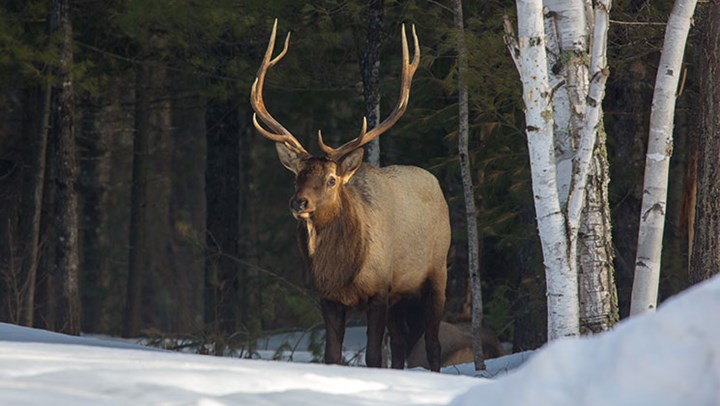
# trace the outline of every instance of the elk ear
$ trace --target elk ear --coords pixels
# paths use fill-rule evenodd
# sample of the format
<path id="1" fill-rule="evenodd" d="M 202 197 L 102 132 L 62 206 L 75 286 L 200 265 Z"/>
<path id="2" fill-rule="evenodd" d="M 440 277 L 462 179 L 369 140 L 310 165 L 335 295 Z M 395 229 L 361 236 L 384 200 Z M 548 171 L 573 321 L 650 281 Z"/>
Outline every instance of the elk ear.
<path id="1" fill-rule="evenodd" d="M 339 174 L 342 179 L 343 183 L 347 183 L 358 169 L 362 163 L 364 153 L 364 149 L 362 147 L 356 149 L 347 155 L 343 158 L 340 164 L 340 172 Z"/>
<path id="2" fill-rule="evenodd" d="M 300 171 L 300 164 L 301 160 L 307 157 L 305 153 L 298 151 L 287 144 L 288 143 L 277 142 L 275 145 L 280 160 L 283 165 L 289 170 L 296 174 Z"/>

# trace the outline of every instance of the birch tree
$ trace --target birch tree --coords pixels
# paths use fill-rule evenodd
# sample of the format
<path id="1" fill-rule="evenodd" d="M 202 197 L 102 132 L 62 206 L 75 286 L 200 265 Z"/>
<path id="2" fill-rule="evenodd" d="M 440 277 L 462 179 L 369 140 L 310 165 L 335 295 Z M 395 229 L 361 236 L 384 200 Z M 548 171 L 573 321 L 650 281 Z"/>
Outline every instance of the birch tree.
<path id="1" fill-rule="evenodd" d="M 686 41 L 697 0 L 676 0 L 667 24 L 663 47 L 657 72 L 650 119 L 650 127 L 643 186 L 643 196 L 640 217 L 634 279 L 632 292 L 630 314 L 633 315 L 656 309 L 663 235 L 666 209 L 669 163 L 673 148 L 673 134 L 674 112 L 681 67 Z"/>
<path id="2" fill-rule="evenodd" d="M 534 199 L 546 273 L 548 305 L 548 339 L 579 334 L 578 251 L 578 238 L 587 198 L 586 190 L 590 176 L 601 116 L 601 105 L 608 73 L 605 54 L 609 17 L 610 1 L 597 1 L 593 9 L 581 1 L 571 2 L 545 1 L 547 18 L 543 20 L 543 1 L 517 0 L 518 34 L 516 39 L 508 19 L 505 24 L 506 42 L 521 77 L 526 111 L 526 125 Z M 609 219 L 595 233 L 609 232 Z M 587 261 L 591 266 L 589 277 L 597 278 L 591 267 L 603 261 Z M 591 44 L 587 43 L 589 36 L 589 27 L 593 27 Z M 599 207 L 608 204 L 601 201 Z M 588 23 L 590 17 L 595 23 Z"/>
<path id="3" fill-rule="evenodd" d="M 607 31 L 609 26 L 610 1 L 598 1 L 590 8 L 581 1 L 545 0 L 545 28 L 549 53 L 548 64 L 551 86 L 555 91 L 552 98 L 559 197 L 562 205 L 567 207 L 568 234 L 571 252 L 577 253 L 581 333 L 606 331 L 618 321 L 617 295 L 614 277 L 612 239 L 608 195 L 608 165 L 604 131 L 602 127 L 602 101 L 608 74 L 606 56 Z"/>
<path id="4" fill-rule="evenodd" d="M 568 256 L 568 241 L 565 231 L 565 221 L 561 210 L 557 184 L 553 137 L 552 90 L 549 84 L 545 36 L 543 24 L 542 0 L 517 0 L 518 36 L 514 36 L 509 20 L 506 19 L 506 41 L 521 78 L 523 89 L 523 99 L 525 106 L 526 132 L 530 159 L 532 188 L 546 274 L 548 309 L 548 333 L 549 339 L 579 334 L 578 319 L 577 270 Z"/>
<path id="5" fill-rule="evenodd" d="M 467 48 L 464 37 L 464 29 L 462 0 L 452 0 L 452 6 L 454 13 L 454 24 L 457 31 L 458 75 L 458 147 L 466 213 L 466 218 L 468 246 L 468 269 L 470 278 L 472 299 L 472 320 L 473 354 L 475 370 L 485 370 L 484 356 L 481 337 L 483 310 L 479 260 L 479 242 L 474 191 L 468 151 L 469 123 L 469 114 L 467 77 L 468 63 Z"/>

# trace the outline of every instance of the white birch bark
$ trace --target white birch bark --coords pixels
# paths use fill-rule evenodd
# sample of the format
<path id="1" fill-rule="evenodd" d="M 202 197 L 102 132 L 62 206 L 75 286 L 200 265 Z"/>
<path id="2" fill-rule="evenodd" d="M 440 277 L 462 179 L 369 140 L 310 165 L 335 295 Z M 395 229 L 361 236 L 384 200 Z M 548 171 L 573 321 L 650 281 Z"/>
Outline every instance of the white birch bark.
<path id="1" fill-rule="evenodd" d="M 589 140 L 580 140 L 580 133 L 586 112 L 587 80 L 588 74 L 583 58 L 587 53 L 587 25 L 585 17 L 585 9 L 582 0 L 544 0 L 546 21 L 546 27 L 550 27 L 555 33 L 554 38 L 559 43 L 551 48 L 557 48 L 559 54 L 555 67 L 564 82 L 564 86 L 553 93 L 553 104 L 554 110 L 556 144 L 570 146 L 568 163 L 568 154 L 564 153 L 564 158 L 558 160 L 558 177 L 561 205 L 565 207 L 572 192 L 577 196 L 578 175 L 587 175 L 572 169 L 578 164 L 576 147 L 579 141 L 586 147 Z M 579 211 L 575 217 L 568 217 L 569 243 L 573 243 L 577 235 L 577 224 L 580 218 Z M 571 245 L 570 252 L 576 252 L 575 248 Z M 557 98 L 562 98 L 558 104 Z"/>
<path id="2" fill-rule="evenodd" d="M 547 62 L 549 82 L 552 92 L 552 101 L 554 124 L 554 138 L 558 193 L 561 207 L 566 207 L 572 176 L 572 162 L 575 147 L 570 130 L 571 111 L 570 99 L 567 91 L 558 91 L 566 85 L 567 69 L 563 63 L 556 21 L 552 13 L 548 13 L 546 6 L 544 22 L 546 38 L 546 48 L 548 56 Z"/>
<path id="3" fill-rule="evenodd" d="M 638 237 L 635 272 L 632 293 L 630 314 L 633 315 L 656 309 L 666 207 L 669 163 L 673 148 L 673 131 L 676 94 L 687 37 L 697 0 L 676 0 L 667 24 L 663 48 L 657 73 L 650 120 L 650 127 L 645 169 L 642 204 Z"/>
<path id="4" fill-rule="evenodd" d="M 608 198 L 608 186 L 609 178 L 606 146 L 606 138 L 602 124 L 602 101 L 604 97 L 605 85 L 608 75 L 606 52 L 611 0 L 597 0 L 588 10 L 593 14 L 588 16 L 592 30 L 590 53 L 590 79 L 584 124 L 577 156 L 575 185 L 568 209 L 568 217 L 574 221 L 580 216 L 577 238 L 579 265 L 580 326 L 582 333 L 591 333 L 609 330 L 619 320 L 613 261 L 614 253 L 613 249 Z M 578 224 L 571 224 L 570 229 L 577 228 Z"/>
<path id="5" fill-rule="evenodd" d="M 562 208 L 566 206 L 572 182 L 573 162 L 585 111 L 585 100 L 587 93 L 587 83 L 588 73 L 584 58 L 587 53 L 588 24 L 586 20 L 583 0 L 544 0 L 544 6 L 546 33 L 550 50 L 558 53 L 549 77 L 560 76 L 559 85 L 563 85 L 562 90 L 555 85 L 552 99 L 555 123 L 555 133 L 558 185 Z M 554 39 L 558 44 L 552 45 Z"/>
<path id="6" fill-rule="evenodd" d="M 506 19 L 506 41 L 518 69 L 523 86 L 523 97 L 526 109 L 526 130 L 530 160 L 532 184 L 538 226 L 542 247 L 546 276 L 548 308 L 548 336 L 550 340 L 565 336 L 579 335 L 578 306 L 577 273 L 574 260 L 570 260 L 564 218 L 560 205 L 557 184 L 553 135 L 553 118 L 551 100 L 551 89 L 549 85 L 545 36 L 543 24 L 542 0 L 517 0 L 518 28 L 518 39 L 512 38 L 512 28 Z"/>
<path id="7" fill-rule="evenodd" d="M 590 168 L 591 161 L 596 142 L 598 127 L 601 121 L 602 101 L 604 94 L 605 86 L 609 72 L 606 65 L 606 48 L 609 17 L 610 0 L 596 0 L 595 22 L 590 67 L 591 79 L 589 85 L 589 90 L 586 95 L 586 100 L 582 103 L 583 111 L 583 117 L 579 143 L 575 159 L 573 179 L 568 205 L 568 228 L 571 239 L 576 238 L 583 208 L 585 204 L 585 189 Z"/>
<path id="8" fill-rule="evenodd" d="M 597 143 L 597 131 L 602 122 L 601 106 L 607 75 L 605 52 L 607 38 L 609 1 L 597 1 L 595 7 L 583 0 L 544 0 L 548 51 L 557 55 L 550 63 L 553 69 L 550 76 L 557 75 L 559 87 L 554 87 L 553 102 L 558 180 L 561 204 L 566 208 L 566 220 L 569 249 L 577 266 L 579 279 L 580 325 L 586 331 L 604 331 L 615 322 L 617 312 L 612 259 L 612 248 L 607 197 L 607 161 L 605 156 L 604 141 Z M 600 156 L 592 159 L 596 147 Z M 592 43 L 588 51 L 588 37 Z M 580 226 L 584 232 L 580 236 Z"/>

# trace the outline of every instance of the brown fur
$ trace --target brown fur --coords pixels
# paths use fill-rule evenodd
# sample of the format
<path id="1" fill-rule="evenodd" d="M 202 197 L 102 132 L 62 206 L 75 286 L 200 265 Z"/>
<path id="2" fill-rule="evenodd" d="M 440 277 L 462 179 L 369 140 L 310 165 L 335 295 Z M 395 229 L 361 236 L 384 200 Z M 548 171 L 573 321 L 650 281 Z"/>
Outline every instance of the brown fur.
<path id="1" fill-rule="evenodd" d="M 386 327 L 390 330 L 393 368 L 404 368 L 406 352 L 418 338 L 420 326 L 425 334 L 427 355 L 431 369 L 438 372 L 440 365 L 440 348 L 438 330 L 444 307 L 447 275 L 446 257 L 450 242 L 448 206 L 436 179 L 426 171 L 416 167 L 396 166 L 378 169 L 362 164 L 363 146 L 391 128 L 403 114 L 408 104 L 412 78 L 420 63 L 419 41 L 413 26 L 414 55 L 411 62 L 404 24 L 402 29 L 403 61 L 400 97 L 391 115 L 368 132 L 366 119 L 359 136 L 336 149 L 325 145 L 319 132 L 318 141 L 327 158 L 312 157 L 296 138 L 271 116 L 264 104 L 262 90 L 267 70 L 285 56 L 289 41 L 288 33 L 283 51 L 273 58 L 277 24 L 276 19 L 265 55 L 251 89 L 250 103 L 254 110 L 253 123 L 260 134 L 274 142 L 281 163 L 296 174 L 296 190 L 290 201 L 291 211 L 299 222 L 298 235 L 303 255 L 321 295 L 321 306 L 326 329 L 325 363 L 338 363 L 342 361 L 342 346 L 347 308 L 366 304 L 368 323 L 366 362 L 368 366 L 381 366 L 382 340 Z M 422 322 L 410 316 L 401 303 L 410 300 L 419 303 Z M 257 117 L 270 129 L 260 126 Z"/>
<path id="2" fill-rule="evenodd" d="M 363 267 L 367 253 L 367 245 L 364 236 L 363 225 L 358 216 L 345 191 L 341 191 L 338 210 L 344 214 L 320 223 L 314 222 L 316 245 L 314 254 L 310 256 L 308 247 L 309 241 L 307 222 L 302 220 L 298 222 L 298 235 L 301 251 L 312 274 L 315 286 L 323 297 L 327 297 L 349 285 Z M 342 262 L 337 260 L 343 258 Z"/>
<path id="3" fill-rule="evenodd" d="M 323 301 L 323 313 L 327 330 L 325 362 L 339 362 L 346 308 L 363 307 L 368 308 L 368 338 L 367 365 L 376 366 L 380 363 L 380 344 L 386 323 L 391 334 L 394 368 L 403 368 L 408 350 L 423 333 L 430 337 L 425 345 L 433 370 L 440 368 L 440 349 L 437 330 L 443 312 L 447 274 L 446 258 L 450 242 L 450 230 L 447 204 L 436 179 L 426 171 L 416 167 L 398 166 L 375 168 L 362 163 L 362 150 L 352 151 L 339 162 L 327 159 L 305 156 L 291 149 L 280 146 L 278 150 L 282 164 L 296 173 L 296 190 L 290 201 L 291 210 L 298 221 L 298 238 L 304 258 Z M 410 323 L 404 319 L 411 317 L 402 305 L 407 300 L 417 304 L 414 312 L 422 315 L 423 320 Z"/>
<path id="4" fill-rule="evenodd" d="M 472 335 L 456 326 L 450 323 L 441 321 L 439 335 L 442 350 L 441 355 L 441 363 L 442 367 L 474 362 L 472 347 Z M 502 345 L 494 332 L 486 328 L 482 328 L 480 336 L 483 349 L 483 356 L 487 359 L 495 358 L 508 354 Z M 425 341 L 423 336 L 413 348 L 407 359 L 407 368 L 421 367 L 429 369 L 429 364 L 424 349 Z"/>

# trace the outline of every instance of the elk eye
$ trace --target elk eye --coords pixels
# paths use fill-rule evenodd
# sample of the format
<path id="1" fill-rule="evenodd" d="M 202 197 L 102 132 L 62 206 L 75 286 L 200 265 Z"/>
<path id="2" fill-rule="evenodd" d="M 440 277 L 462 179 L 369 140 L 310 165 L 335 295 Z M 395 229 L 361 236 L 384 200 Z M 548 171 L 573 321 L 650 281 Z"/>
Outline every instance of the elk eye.
<path id="1" fill-rule="evenodd" d="M 327 184 L 328 188 L 333 188 L 336 184 L 336 178 L 331 176 L 327 181 Z"/>

